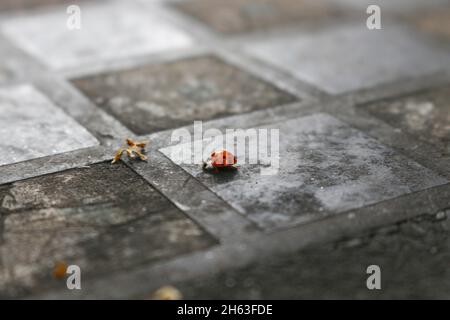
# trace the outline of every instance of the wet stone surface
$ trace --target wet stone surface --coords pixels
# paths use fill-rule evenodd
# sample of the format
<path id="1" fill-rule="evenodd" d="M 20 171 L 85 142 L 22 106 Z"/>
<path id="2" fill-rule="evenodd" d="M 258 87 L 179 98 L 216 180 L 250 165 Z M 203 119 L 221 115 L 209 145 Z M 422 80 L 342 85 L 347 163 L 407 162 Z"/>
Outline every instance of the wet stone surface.
<path id="1" fill-rule="evenodd" d="M 304 0 L 229 0 L 225 1 L 221 0 L 194 0 L 177 3 L 176 7 L 183 12 L 192 16 L 213 29 L 218 32 L 226 34 L 238 34 L 263 30 L 276 27 L 305 23 L 311 24 L 345 15 L 345 11 L 324 1 Z"/>
<path id="2" fill-rule="evenodd" d="M 55 279 L 51 276 L 56 263 L 75 264 L 81 267 L 85 284 L 90 277 L 97 277 L 119 270 L 125 271 L 129 268 L 145 262 L 151 262 L 202 249 L 215 244 L 215 240 L 187 217 L 167 200 L 123 164 L 112 165 L 108 163 L 101 163 L 87 168 L 75 169 L 0 186 L 0 297 L 17 297 L 51 287 L 58 288 L 65 288 L 65 279 Z"/>
<path id="3" fill-rule="evenodd" d="M 372 114 L 393 126 L 413 135 L 417 138 L 437 146 L 450 153 L 450 85 L 415 94 L 405 97 L 395 99 L 385 100 L 367 105 L 361 106 Z"/>
<path id="4" fill-rule="evenodd" d="M 46 97 L 29 84 L 0 89 L 0 134 L 1 138 L 0 143 L 0 166 L 40 157 L 52 155 L 98 145 L 98 141 L 84 128 L 55 105 Z"/>
<path id="5" fill-rule="evenodd" d="M 236 68 L 213 56 L 202 56 L 156 65 L 142 66 L 138 68 L 78 79 L 74 79 L 73 83 L 77 87 L 95 103 L 115 116 L 131 130 L 137 134 L 145 134 L 189 124 L 196 120 L 207 120 L 281 105 L 297 100 L 293 96 L 280 90 L 272 85 Z"/>
<path id="6" fill-rule="evenodd" d="M 270 161 L 262 161 L 258 164 L 242 164 L 242 157 L 238 156 L 238 170 L 216 173 L 204 172 L 199 164 L 190 164 L 180 163 L 177 157 L 184 152 L 185 144 L 159 150 L 180 165 L 189 173 L 233 206 L 238 211 L 257 223 L 261 227 L 267 229 L 290 226 L 319 217 L 361 207 L 381 201 L 448 182 L 420 165 L 384 146 L 375 140 L 331 116 L 322 113 L 308 116 L 274 124 L 269 127 L 279 129 L 279 150 L 280 160 L 278 173 L 274 175 L 261 175 L 261 170 L 268 167 Z M 209 140 L 205 140 L 206 155 L 213 151 L 215 147 Z"/>
<path id="7" fill-rule="evenodd" d="M 450 272 L 448 265 L 450 258 L 450 210 L 446 212 L 439 212 L 436 217 L 423 216 L 391 226 L 373 230 L 364 236 L 327 245 L 323 245 L 284 256 L 271 257 L 242 269 L 225 272 L 177 284 L 177 288 L 181 291 L 186 299 L 310 299 L 348 299 L 352 298 L 365 299 L 450 299 Z M 381 290 L 367 290 L 366 283 L 368 276 L 365 271 L 369 265 L 378 265 L 381 270 Z"/>
<path id="8" fill-rule="evenodd" d="M 112 4 L 104 3 L 88 3 L 83 6 L 82 27 L 78 30 L 72 30 L 66 27 L 66 14 L 59 9 L 50 10 L 46 13 L 13 19 L 4 23 L 1 28 L 9 38 L 20 47 L 54 69 L 74 68 L 104 61 L 138 55 L 156 53 L 167 50 L 184 48 L 192 44 L 192 40 L 185 33 L 166 23 L 159 17 L 132 2 L 116 1 Z"/>
<path id="9" fill-rule="evenodd" d="M 248 53 L 281 69 L 292 74 L 299 79 L 312 84 L 333 94 L 337 94 L 392 82 L 405 78 L 423 76 L 450 68 L 450 56 L 446 50 L 431 47 L 424 41 L 404 28 L 393 26 L 387 26 L 383 29 L 375 32 L 369 30 L 358 25 L 341 27 L 314 33 L 281 37 L 269 41 L 265 40 L 258 43 L 246 45 L 246 49 Z M 389 59 L 383 59 L 379 57 L 389 57 Z"/>

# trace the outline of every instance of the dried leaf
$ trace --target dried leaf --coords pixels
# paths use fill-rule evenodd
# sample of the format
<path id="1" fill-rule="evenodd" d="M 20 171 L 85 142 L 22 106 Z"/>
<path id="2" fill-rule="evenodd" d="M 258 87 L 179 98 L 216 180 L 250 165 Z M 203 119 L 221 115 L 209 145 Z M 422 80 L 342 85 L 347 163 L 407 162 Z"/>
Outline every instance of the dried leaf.
<path id="1" fill-rule="evenodd" d="M 126 148 L 121 148 L 117 151 L 113 160 L 112 159 L 112 164 L 113 164 L 120 160 L 124 152 L 125 153 L 126 151 L 127 156 L 132 159 L 139 157 L 140 160 L 145 161 L 149 158 L 147 156 L 143 154 L 145 146 L 149 143 L 147 142 L 136 142 L 131 139 L 127 138 L 125 143 L 129 146 Z"/>

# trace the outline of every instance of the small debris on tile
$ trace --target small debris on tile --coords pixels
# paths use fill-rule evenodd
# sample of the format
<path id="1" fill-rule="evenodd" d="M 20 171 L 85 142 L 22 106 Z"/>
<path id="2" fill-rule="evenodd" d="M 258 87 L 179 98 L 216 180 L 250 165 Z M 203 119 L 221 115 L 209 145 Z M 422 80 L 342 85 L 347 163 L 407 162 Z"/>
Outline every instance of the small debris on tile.
<path id="1" fill-rule="evenodd" d="M 111 163 L 113 164 L 120 160 L 123 154 L 124 153 L 128 154 L 126 155 L 131 159 L 135 159 L 137 156 L 140 160 L 145 161 L 148 159 L 146 155 L 144 155 L 145 151 L 145 148 L 148 143 L 149 142 L 136 142 L 128 138 L 126 141 L 128 147 L 124 148 L 120 148 L 116 153 L 114 158 Z"/>
<path id="2" fill-rule="evenodd" d="M 436 220 L 443 220 L 446 218 L 446 214 L 445 211 L 439 211 L 435 216 Z"/>
<path id="3" fill-rule="evenodd" d="M 67 267 L 68 267 L 66 263 L 62 262 L 57 262 L 59 263 L 56 263 L 53 273 L 54 278 L 59 279 L 61 279 L 65 277 L 66 275 Z"/>
<path id="4" fill-rule="evenodd" d="M 153 301 L 154 300 L 178 300 L 182 299 L 182 295 L 180 291 L 176 288 L 172 286 L 163 286 L 155 291 L 152 296 Z"/>

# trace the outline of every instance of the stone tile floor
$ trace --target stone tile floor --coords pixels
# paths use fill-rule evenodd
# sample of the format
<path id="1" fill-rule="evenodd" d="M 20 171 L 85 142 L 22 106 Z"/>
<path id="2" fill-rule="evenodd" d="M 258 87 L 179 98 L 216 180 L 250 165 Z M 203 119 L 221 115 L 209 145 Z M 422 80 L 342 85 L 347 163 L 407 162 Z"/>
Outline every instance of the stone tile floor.
<path id="1" fill-rule="evenodd" d="M 83 12 L 82 28 L 77 32 L 61 25 L 65 17 L 61 17 L 61 10 L 55 9 L 47 12 L 9 20 L 3 27 L 3 32 L 20 47 L 52 68 L 57 69 L 74 68 L 97 61 L 113 59 L 140 54 L 146 54 L 185 47 L 190 45 L 192 41 L 188 35 L 163 21 L 156 15 L 149 15 L 150 12 L 145 13 L 131 3 L 127 5 L 120 1 L 112 3 L 88 3 L 81 5 L 86 8 Z M 60 45 L 70 39 L 70 45 Z"/>
<path id="2" fill-rule="evenodd" d="M 218 274 L 206 275 L 202 278 L 179 283 L 178 286 L 186 298 L 221 299 L 259 299 L 263 298 L 276 299 L 350 299 L 354 298 L 363 299 L 381 298 L 386 299 L 440 299 L 450 294 L 450 283 L 442 280 L 450 278 L 448 264 L 450 257 L 450 213 L 441 212 L 436 216 L 422 216 L 395 224 L 388 227 L 371 230 L 365 235 L 325 245 L 267 259 L 236 270 L 225 271 Z M 381 285 L 382 291 L 372 292 L 360 285 L 366 281 L 366 267 L 373 264 L 385 266 Z"/>
<path id="3" fill-rule="evenodd" d="M 243 214 L 247 215 L 263 228 L 284 227 L 292 225 L 300 221 L 308 220 L 307 216 L 319 217 L 345 211 L 448 182 L 408 159 L 396 154 L 369 137 L 353 129 L 344 123 L 326 114 L 313 115 L 272 124 L 268 128 L 281 128 L 279 154 L 280 160 L 278 174 L 270 175 L 260 175 L 261 165 L 244 165 L 238 170 L 220 175 L 211 174 L 202 170 L 200 162 L 189 165 L 181 164 L 187 171 Z M 171 149 L 184 148 L 183 144 L 160 150 L 168 156 L 178 153 Z M 221 148 L 213 146 L 209 153 Z"/>
<path id="4" fill-rule="evenodd" d="M 2 284 L 1 295 L 19 292 L 35 291 L 48 286 L 49 275 L 45 273 L 46 267 L 59 261 L 69 261 L 78 265 L 83 269 L 84 277 L 94 276 L 99 272 L 105 273 L 123 269 L 146 262 L 169 258 L 183 253 L 206 248 L 216 243 L 214 238 L 197 225 L 141 178 L 124 165 L 112 166 L 108 163 L 100 163 L 88 168 L 72 169 L 63 172 L 16 182 L 1 187 L 2 209 Z M 117 182 L 123 183 L 121 187 L 117 187 Z"/>
<path id="5" fill-rule="evenodd" d="M 251 32 L 258 30 L 294 24 L 299 24 L 307 22 L 311 24 L 315 22 L 338 17 L 345 17 L 349 12 L 338 5 L 325 1 L 318 1 L 302 0 L 298 1 L 284 0 L 258 0 L 254 1 L 242 0 L 232 0 L 228 1 L 216 0 L 196 0 L 176 3 L 175 7 L 184 12 L 191 15 L 216 31 L 225 34 L 238 34 Z"/>
<path id="6" fill-rule="evenodd" d="M 440 88 L 435 88 L 428 91 L 413 94 L 409 96 L 401 97 L 374 103 L 366 106 L 369 112 L 382 119 L 391 125 L 413 135 L 419 139 L 423 139 L 442 148 L 445 152 L 449 153 L 450 141 L 450 86 L 445 86 Z"/>
<path id="7" fill-rule="evenodd" d="M 386 27 L 389 31 L 375 33 L 357 24 L 305 34 L 296 33 L 268 41 L 264 40 L 254 43 L 248 43 L 246 47 L 249 54 L 274 65 L 290 73 L 302 80 L 313 84 L 330 93 L 337 94 L 374 86 L 410 77 L 416 77 L 439 71 L 450 66 L 450 57 L 446 49 L 439 50 L 431 47 L 424 41 L 400 27 L 393 25 Z"/>
<path id="8" fill-rule="evenodd" d="M 2 108 L 2 116 L 0 120 L 0 133 L 2 137 L 2 154 L 0 157 L 0 165 L 17 162 L 98 145 L 98 141 L 83 127 L 67 115 L 47 98 L 31 86 L 25 84 L 23 85 L 0 89 L 0 101 Z"/>
<path id="9" fill-rule="evenodd" d="M 374 1 L 382 10 L 382 30 L 369 31 L 365 26 L 367 1 L 229 0 L 75 1 L 81 7 L 82 30 L 68 30 L 66 7 L 74 2 L 63 0 L 1 1 L 0 7 L 0 298 L 146 298 L 163 285 L 176 286 L 185 298 L 289 298 L 450 298 L 449 252 L 450 190 L 450 47 L 447 0 L 421 1 Z M 279 168 L 273 176 L 260 174 L 271 166 L 262 160 L 249 165 L 242 161 L 248 154 L 238 154 L 238 170 L 204 172 L 201 167 L 201 156 L 194 152 L 194 164 L 179 163 L 175 155 L 186 149 L 186 141 L 173 141 L 174 132 L 196 132 L 193 122 L 202 120 L 204 130 L 215 129 L 216 139 L 228 129 L 279 129 Z M 149 142 L 147 162 L 126 160 L 114 166 L 109 162 L 126 137 Z M 55 267 L 76 264 L 82 269 L 82 290 L 69 290 L 63 278 L 54 277 Z M 368 265 L 380 265 L 382 290 L 367 290 L 366 283 Z M 195 144 L 214 150 L 219 147 L 201 136 Z M 236 135 L 245 140 L 246 130 Z"/>
<path id="10" fill-rule="evenodd" d="M 195 120 L 205 120 L 232 115 L 294 102 L 295 98 L 272 85 L 263 81 L 228 64 L 213 56 L 206 56 L 172 62 L 159 65 L 140 66 L 132 70 L 122 70 L 115 73 L 98 75 L 73 80 L 74 85 L 99 106 L 103 108 L 123 122 L 132 131 L 139 135 L 147 134 L 190 124 Z"/>

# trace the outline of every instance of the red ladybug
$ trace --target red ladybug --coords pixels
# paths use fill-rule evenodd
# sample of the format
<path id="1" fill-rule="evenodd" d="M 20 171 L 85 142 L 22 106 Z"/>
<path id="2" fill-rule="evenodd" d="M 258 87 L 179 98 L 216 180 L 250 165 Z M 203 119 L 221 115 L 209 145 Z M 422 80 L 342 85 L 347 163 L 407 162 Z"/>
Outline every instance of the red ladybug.
<path id="1" fill-rule="evenodd" d="M 225 150 L 221 151 L 216 151 L 211 154 L 210 159 L 206 162 L 203 163 L 203 168 L 213 168 L 217 169 L 222 168 L 227 168 L 234 167 L 234 166 L 237 162 L 237 158 L 232 153 Z"/>

